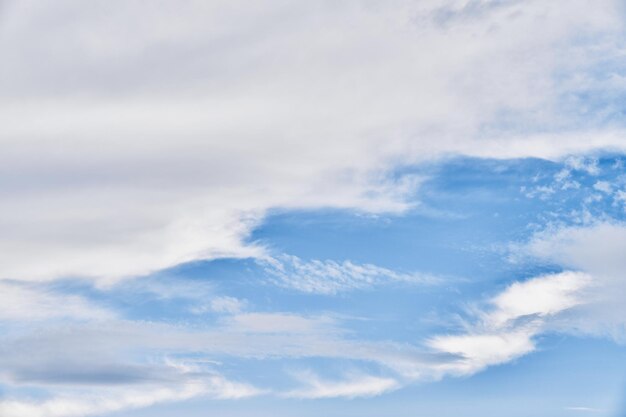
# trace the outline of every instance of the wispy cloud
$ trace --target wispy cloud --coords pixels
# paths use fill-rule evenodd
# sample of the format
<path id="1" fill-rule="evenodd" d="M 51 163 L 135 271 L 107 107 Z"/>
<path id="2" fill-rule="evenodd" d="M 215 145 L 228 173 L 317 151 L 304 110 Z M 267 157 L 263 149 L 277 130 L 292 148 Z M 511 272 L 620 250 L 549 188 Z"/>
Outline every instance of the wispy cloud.
<path id="1" fill-rule="evenodd" d="M 431 337 L 425 341 L 426 347 L 355 337 L 340 319 L 322 315 L 312 316 L 290 313 L 243 312 L 230 308 L 231 299 L 223 298 L 228 308 L 216 324 L 203 327 L 115 320 L 94 324 L 80 323 L 60 329 L 53 326 L 32 335 L 14 335 L 0 343 L 0 377 L 4 383 L 18 383 L 51 390 L 56 395 L 53 399 L 41 402 L 3 400 L 0 410 L 9 417 L 70 417 L 144 406 L 163 401 L 174 401 L 199 396 L 214 398 L 236 398 L 264 393 L 284 397 L 309 398 L 353 398 L 380 395 L 417 380 L 430 380 L 447 376 L 468 375 L 490 366 L 510 361 L 535 349 L 533 338 L 549 327 L 549 322 L 565 312 L 584 303 L 577 295 L 589 284 L 589 277 L 583 273 L 566 272 L 559 274 L 543 276 L 511 285 L 504 291 L 488 300 L 484 309 L 477 311 L 464 332 Z M 355 364 L 355 371 L 338 378 L 323 377 L 311 371 L 295 374 L 301 386 L 259 389 L 246 382 L 231 382 L 215 370 L 220 361 L 204 359 L 259 360 L 322 358 L 346 361 Z M 376 376 L 359 369 L 363 363 L 376 364 L 384 373 Z M 167 358 L 191 356 L 187 363 Z M 32 355 L 45 345 L 45 354 Z M 146 352 L 142 358 L 127 352 Z M 76 388 L 83 393 L 79 396 L 71 395 Z M 192 358 L 199 354 L 204 358 L 198 361 Z"/>
<path id="2" fill-rule="evenodd" d="M 268 258 L 259 262 L 267 273 L 272 277 L 272 282 L 284 287 L 308 293 L 327 294 L 335 294 L 339 292 L 361 289 L 365 289 L 386 284 L 415 284 L 430 285 L 440 282 L 439 278 L 426 274 L 397 272 L 389 269 L 370 264 L 356 264 L 350 261 L 339 262 L 331 260 L 317 260 L 305 261 L 295 256 L 284 255 L 276 258 Z"/>
<path id="3" fill-rule="evenodd" d="M 191 311 L 196 314 L 200 314 L 208 312 L 232 314 L 236 314 L 242 312 L 247 307 L 248 301 L 228 296 L 214 296 L 207 303 L 192 308 Z"/>
<path id="4" fill-rule="evenodd" d="M 392 378 L 360 374 L 354 375 L 349 375 L 347 378 L 339 380 L 328 380 L 322 379 L 312 371 L 295 373 L 296 378 L 305 385 L 305 387 L 287 392 L 281 395 L 288 397 L 308 399 L 333 398 L 351 398 L 376 396 L 398 388 L 401 386 L 399 382 Z"/>
<path id="5" fill-rule="evenodd" d="M 569 406 L 571 407 L 566 407 L 566 410 L 578 412 L 589 413 L 601 413 L 606 412 L 609 410 L 598 408 L 587 407 L 575 406 Z"/>
<path id="6" fill-rule="evenodd" d="M 581 297 L 583 292 L 591 284 L 591 277 L 586 274 L 570 271 L 557 274 L 541 276 L 522 282 L 513 283 L 506 290 L 489 300 L 485 309 L 476 312 L 474 320 L 467 325 L 467 329 L 459 334 L 434 336 L 426 344 L 437 351 L 458 355 L 458 360 L 452 360 L 439 366 L 442 373 L 463 374 L 472 374 L 489 366 L 505 363 L 536 350 L 533 338 L 543 332 L 555 316 L 577 306 L 584 304 L 586 300 Z"/>
<path id="7" fill-rule="evenodd" d="M 69 294 L 53 290 L 44 285 L 30 284 L 17 281 L 0 280 L 0 321 L 42 321 L 59 319 L 74 320 L 100 320 L 111 319 L 117 316 L 114 311 L 98 305 L 81 296 Z"/>
<path id="8" fill-rule="evenodd" d="M 218 399 L 235 399 L 258 395 L 260 391 L 249 385 L 229 381 L 218 375 L 207 378 L 170 385 L 129 389 L 101 389 L 96 393 L 74 393 L 68 392 L 43 401 L 5 400 L 0 400 L 0 414 L 4 417 L 81 417 L 91 415 L 98 415 L 128 409 L 145 407 L 164 402 L 180 401 L 202 396 Z"/>

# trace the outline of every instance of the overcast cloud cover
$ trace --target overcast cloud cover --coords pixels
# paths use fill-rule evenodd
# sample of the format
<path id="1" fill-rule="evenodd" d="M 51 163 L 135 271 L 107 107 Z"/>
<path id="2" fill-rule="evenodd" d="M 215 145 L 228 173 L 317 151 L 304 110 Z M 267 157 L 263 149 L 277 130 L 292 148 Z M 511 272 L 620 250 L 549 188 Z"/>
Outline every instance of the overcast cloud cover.
<path id="1" fill-rule="evenodd" d="M 618 415 L 622 403 L 626 333 L 626 129 L 623 118 L 626 89 L 624 5 L 616 0 L 221 1 L 0 1 L 0 417 L 169 416 L 361 415 L 522 416 Z"/>

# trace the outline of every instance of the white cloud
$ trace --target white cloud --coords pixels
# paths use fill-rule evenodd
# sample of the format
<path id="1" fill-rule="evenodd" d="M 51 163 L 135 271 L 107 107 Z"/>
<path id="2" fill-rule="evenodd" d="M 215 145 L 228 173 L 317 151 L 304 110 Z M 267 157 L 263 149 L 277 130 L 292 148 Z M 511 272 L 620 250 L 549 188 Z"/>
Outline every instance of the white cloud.
<path id="1" fill-rule="evenodd" d="M 87 320 L 102 320 L 114 318 L 117 314 L 108 309 L 95 305 L 82 297 L 53 291 L 40 286 L 28 285 L 19 282 L 5 281 L 0 280 L 0 321 L 38 321 L 60 319 Z"/>
<path id="2" fill-rule="evenodd" d="M 0 278 L 34 281 L 83 276 L 107 283 L 196 260 L 230 256 L 266 258 L 265 249 L 246 239 L 271 208 L 337 208 L 373 212 L 403 213 L 421 177 L 391 175 L 395 167 L 452 154 L 502 158 L 530 156 L 552 158 L 608 147 L 624 150 L 623 132 L 590 125 L 564 132 L 569 121 L 581 119 L 561 110 L 561 101 L 579 86 L 554 74 L 582 74 L 614 54 L 606 40 L 622 33 L 617 0 L 576 0 L 468 3 L 462 0 L 381 2 L 349 1 L 298 2 L 176 1 L 146 8 L 144 1 L 57 1 L 53 3 L 5 0 L 0 18 L 0 114 Z M 500 295 L 465 333 L 431 338 L 431 353 L 410 344 L 355 339 L 332 318 L 284 313 L 242 312 L 243 306 L 225 298 L 209 308 L 230 314 L 213 327 L 189 328 L 185 326 L 121 321 L 82 298 L 1 281 L 0 317 L 13 320 L 60 318 L 112 319 L 104 322 L 48 326 L 0 339 L 1 381 L 46 388 L 63 384 L 79 389 L 113 379 L 125 382 L 120 390 L 97 388 L 80 396 L 60 395 L 39 403 L 1 400 L 2 417 L 72 417 L 206 395 L 227 399 L 256 394 L 256 389 L 215 376 L 200 380 L 176 379 L 176 385 L 148 386 L 160 377 L 171 377 L 171 369 L 147 363 L 148 354 L 191 353 L 242 358 L 329 358 L 373 362 L 407 380 L 476 371 L 493 364 L 505 362 L 534 349 L 533 337 L 558 316 L 574 307 L 597 306 L 592 297 L 584 304 L 576 286 L 562 275 L 514 285 Z M 613 280 L 618 290 L 624 242 L 618 229 L 594 233 L 570 232 L 533 244 L 549 258 Z M 421 279 L 375 266 L 291 259 L 277 280 L 301 291 L 328 293 L 390 281 Z M 396 379 L 361 375 L 334 382 L 316 378 L 301 397 L 368 396 L 396 388 Z M 623 315 L 617 304 L 625 292 L 615 291 L 603 314 Z M 573 158 L 568 166 L 594 174 L 596 165 L 588 160 Z M 189 296 L 189 292 L 160 290 L 162 297 Z M 503 125 L 530 126 L 539 133 L 530 134 Z M 128 357 L 130 352 L 145 352 L 146 358 Z M 568 245 L 587 237 L 587 246 Z"/>
<path id="3" fill-rule="evenodd" d="M 33 280 L 73 276 L 112 280 L 147 273 L 189 261 L 227 256 L 260 256 L 263 251 L 245 239 L 270 208 L 346 208 L 374 212 L 400 212 L 408 207 L 406 198 L 420 181 L 415 178 L 396 179 L 388 174 L 394 167 L 452 153 L 500 157 L 540 156 L 554 158 L 601 147 L 624 148 L 622 133 L 591 128 L 583 133 L 562 132 L 571 115 L 561 113 L 559 103 L 580 85 L 554 75 L 583 73 L 614 54 L 607 39 L 622 31 L 618 0 L 486 2 L 471 7 L 464 1 L 438 1 L 285 3 L 270 0 L 253 5 L 236 1 L 162 3 L 148 9 L 139 1 L 85 3 L 74 0 L 62 0 L 53 5 L 27 1 L 4 1 L 0 41 L 0 111 L 3 115 L 0 162 L 0 277 Z M 549 134 L 502 131 L 502 125 L 525 126 L 531 121 L 558 133 Z"/>
<path id="4" fill-rule="evenodd" d="M 140 323 L 127 323 L 115 321 L 92 324 L 54 326 L 36 329 L 29 334 L 7 334 L 0 342 L 0 382 L 8 386 L 33 387 L 46 394 L 45 398 L 38 397 L 31 399 L 23 395 L 13 399 L 9 396 L 0 400 L 0 414 L 4 417 L 77 417 L 144 407 L 163 402 L 181 401 L 200 396 L 215 399 L 238 399 L 262 394 L 266 392 L 247 383 L 230 380 L 214 370 L 220 363 L 198 360 L 195 356 L 186 361 L 169 359 L 164 353 L 175 342 L 172 338 L 183 334 L 188 337 L 192 334 L 174 326 L 156 327 Z M 194 352 L 199 347 L 197 342 L 192 349 L 183 348 L 184 341 L 174 354 Z M 136 352 L 129 356 L 130 349 Z"/>
<path id="5" fill-rule="evenodd" d="M 425 370 L 424 366 L 436 358 L 414 346 L 386 341 L 361 339 L 349 334 L 349 330 L 341 326 L 341 322 L 325 316 L 313 317 L 283 313 L 244 313 L 225 318 L 216 325 L 199 327 L 160 323 L 112 321 L 93 324 L 47 326 L 26 334 L 8 335 L 0 341 L 0 376 L 5 382 L 29 384 L 46 387 L 62 384 L 72 386 L 96 386 L 117 383 L 134 385 L 154 381 L 177 379 L 170 366 L 164 366 L 150 358 L 172 355 L 202 354 L 209 359 L 228 358 L 232 359 L 311 358 L 327 358 L 376 363 L 401 375 L 414 376 Z M 129 357 L 127 352 L 141 352 L 142 355 Z"/>
<path id="6" fill-rule="evenodd" d="M 615 193 L 615 201 L 620 203 L 623 205 L 625 212 L 626 210 L 626 191 L 620 190 Z"/>
<path id="7" fill-rule="evenodd" d="M 310 373 L 300 375 L 301 387 L 274 391 L 275 395 L 302 398 L 348 398 L 380 395 L 412 381 L 475 373 L 489 366 L 507 362 L 535 350 L 533 338 L 549 327 L 551 322 L 570 309 L 585 305 L 577 296 L 588 286 L 586 274 L 566 272 L 561 274 L 543 276 L 512 285 L 488 301 L 488 305 L 475 316 L 475 321 L 461 334 L 435 336 L 426 341 L 429 351 L 414 345 L 358 338 L 337 319 L 326 316 L 307 316 L 290 313 L 266 313 L 258 312 L 236 313 L 223 317 L 216 325 L 196 326 L 116 320 L 41 328 L 30 334 L 8 335 L 0 341 L 0 377 L 2 382 L 50 389 L 56 396 L 47 402 L 31 403 L 6 399 L 0 405 L 1 415 L 27 417 L 67 417 L 146 406 L 161 401 L 175 401 L 202 395 L 218 398 L 233 398 L 262 393 L 248 384 L 231 383 L 210 369 L 219 362 L 204 359 L 224 358 L 265 360 L 279 358 L 324 358 L 378 365 L 387 376 L 377 376 L 359 372 L 348 374 L 338 380 L 326 379 Z M 154 357 L 184 356 L 188 354 L 203 357 L 199 362 L 155 362 Z M 80 396 L 66 397 L 65 393 L 72 389 L 81 391 Z M 210 363 L 208 371 L 196 363 Z M 143 358 L 137 356 L 137 352 L 143 352 Z"/>
<path id="8" fill-rule="evenodd" d="M 248 304 L 247 300 L 224 295 L 217 295 L 214 283 L 207 279 L 183 279 L 177 276 L 172 276 L 165 274 L 121 281 L 111 286 L 100 288 L 106 295 L 125 294 L 143 298 L 151 296 L 159 300 L 170 300 L 175 299 L 180 303 L 188 306 L 188 311 L 194 314 L 216 313 L 221 314 L 235 314 L 244 311 Z"/>
<path id="9" fill-rule="evenodd" d="M 222 322 L 227 326 L 229 331 L 241 332 L 287 334 L 312 333 L 323 333 L 331 328 L 334 324 L 334 320 L 328 317 L 306 317 L 297 314 L 277 313 L 263 313 L 256 312 L 252 313 L 243 313 L 230 316 Z"/>
<path id="10" fill-rule="evenodd" d="M 458 335 L 436 336 L 429 341 L 428 345 L 435 350 L 459 356 L 459 359 L 442 364 L 438 367 L 442 375 L 450 374 L 455 375 L 466 375 L 475 373 L 484 369 L 489 366 L 505 363 L 531 352 L 536 348 L 531 338 L 536 334 L 536 330 L 532 328 L 524 328 L 511 331 L 504 329 L 493 329 L 490 333 L 480 332 Z"/>
<path id="11" fill-rule="evenodd" d="M 590 175 L 598 175 L 600 171 L 597 159 L 591 158 L 586 158 L 582 156 L 571 156 L 565 159 L 566 165 L 572 169 L 585 172 Z"/>
<path id="12" fill-rule="evenodd" d="M 610 183 L 606 181 L 597 181 L 593 186 L 594 189 L 603 192 L 609 195 L 612 191 L 612 187 Z"/>
<path id="13" fill-rule="evenodd" d="M 206 396 L 218 399 L 234 399 L 258 395 L 260 391 L 248 385 L 229 381 L 217 375 L 203 380 L 194 380 L 175 386 L 160 386 L 129 389 L 101 389 L 96 393 L 80 393 L 59 395 L 50 399 L 39 401 L 10 400 L 6 399 L 0 400 L 0 414 L 4 417 L 80 417 L 150 406 L 162 402 L 181 401 L 200 396 Z"/>
<path id="14" fill-rule="evenodd" d="M 124 352 L 143 352 L 147 355 L 180 355 L 201 353 L 209 358 L 267 359 L 276 358 L 329 358 L 377 364 L 395 377 L 357 377 L 353 375 L 341 381 L 328 381 L 312 378 L 307 389 L 293 390 L 289 395 L 304 397 L 359 396 L 374 395 L 416 380 L 426 380 L 450 375 L 471 374 L 489 366 L 509 361 L 536 349 L 532 338 L 552 326 L 565 311 L 585 305 L 580 296 L 589 283 L 589 276 L 580 273 L 567 272 L 559 274 L 543 276 L 512 285 L 488 301 L 486 307 L 478 312 L 464 333 L 434 336 L 426 341 L 429 351 L 414 345 L 378 340 L 358 339 L 340 320 L 327 316 L 308 316 L 289 313 L 245 312 L 225 316 L 216 325 L 203 327 L 119 321 L 89 325 L 64 326 L 63 332 L 53 327 L 30 336 L 22 335 L 4 341 L 0 348 L 5 380 L 47 386 L 63 383 L 83 386 L 118 381 L 129 384 L 145 384 L 155 380 L 172 379 L 171 369 L 129 360 Z M 32 351 L 46 345 L 46 354 L 33 361 Z M 91 340 L 90 345 L 81 344 L 81 340 Z M 59 364 L 63 364 L 63 371 L 59 371 Z"/>
<path id="15" fill-rule="evenodd" d="M 556 229 L 550 229 L 536 234 L 527 246 L 526 250 L 532 256 L 553 262 L 568 268 L 574 268 L 586 271 L 593 275 L 612 276 L 619 279 L 623 276 L 626 265 L 626 261 L 623 256 L 623 249 L 626 244 L 626 225 L 620 223 L 596 222 L 587 226 L 564 227 Z"/>
<path id="16" fill-rule="evenodd" d="M 247 304 L 246 300 L 241 300 L 233 297 L 225 296 L 219 296 L 211 299 L 208 305 L 203 305 L 203 306 L 194 308 L 192 312 L 198 313 L 202 313 L 208 311 L 219 313 L 223 313 L 234 314 L 242 312 L 246 308 Z"/>
<path id="17" fill-rule="evenodd" d="M 0 382 L 11 386 L 18 385 L 46 390 L 56 397 L 68 389 L 80 390 L 90 405 L 92 396 L 100 395 L 113 386 L 121 389 L 115 393 L 141 392 L 156 385 L 171 384 L 183 386 L 188 379 L 214 374 L 213 368 L 219 368 L 222 363 L 238 363 L 248 360 L 272 362 L 276 360 L 305 361 L 316 357 L 352 365 L 357 370 L 338 380 L 316 377 L 296 387 L 278 383 L 278 387 L 264 386 L 263 392 L 274 395 L 304 398 L 358 397 L 379 395 L 417 379 L 430 379 L 440 374 L 438 365 L 449 362 L 449 355 L 427 352 L 423 348 L 406 343 L 364 338 L 351 331 L 350 326 L 340 318 L 282 313 L 247 312 L 224 316 L 214 324 L 161 323 L 115 320 L 94 324 L 82 323 L 46 326 L 27 333 L 11 334 L 0 340 Z M 377 367 L 384 376 L 372 376 L 359 370 L 363 365 Z M 136 406 L 123 401 L 124 395 L 116 395 L 110 401 L 125 408 Z M 189 358 L 188 362 L 172 361 L 167 358 Z M 280 371 L 276 370 L 276 375 L 280 380 Z"/>
<path id="18" fill-rule="evenodd" d="M 233 314 L 241 312 L 245 308 L 246 304 L 246 300 L 240 300 L 236 298 L 225 296 L 217 297 L 211 300 L 211 309 L 216 312 L 224 312 Z"/>
<path id="19" fill-rule="evenodd" d="M 457 355 L 458 359 L 443 363 L 436 367 L 443 374 L 471 374 L 490 366 L 505 363 L 536 350 L 533 338 L 544 331 L 550 326 L 557 315 L 584 304 L 583 295 L 590 285 L 591 278 L 583 273 L 566 271 L 558 274 L 540 276 L 523 282 L 515 282 L 502 292 L 490 300 L 486 309 L 478 312 L 475 322 L 471 323 L 464 333 L 453 335 L 439 335 L 428 340 L 427 345 L 437 351 Z"/>
<path id="20" fill-rule="evenodd" d="M 495 326 L 501 326 L 521 317 L 536 315 L 542 317 L 556 314 L 586 301 L 580 298 L 580 291 L 591 285 L 591 277 L 585 274 L 573 272 L 564 272 L 553 275 L 539 276 L 527 281 L 513 283 L 503 292 L 492 299 L 491 303 L 496 308 L 485 317 L 486 321 Z"/>
<path id="21" fill-rule="evenodd" d="M 179 299 L 187 301 L 191 301 L 202 302 L 216 297 L 213 283 L 208 280 L 190 280 L 165 274 L 160 276 L 160 275 L 137 278 L 116 283 L 116 285 L 108 286 L 99 289 L 105 291 L 116 292 L 120 292 L 128 294 L 139 294 L 142 296 L 149 295 L 155 298 L 163 300 L 172 299 Z"/>
<path id="22" fill-rule="evenodd" d="M 309 399 L 332 398 L 346 398 L 367 397 L 380 395 L 398 388 L 401 386 L 399 382 L 392 378 L 359 374 L 355 375 L 351 375 L 344 379 L 336 381 L 331 381 L 322 379 L 314 373 L 310 372 L 301 372 L 294 375 L 307 387 L 287 392 L 283 395 L 287 397 Z"/>
<path id="23" fill-rule="evenodd" d="M 387 283 L 430 284 L 438 283 L 438 278 L 424 274 L 416 274 L 402 273 L 370 264 L 356 264 L 349 261 L 339 262 L 328 260 L 323 261 L 319 260 L 304 261 L 296 256 L 284 255 L 277 258 L 266 258 L 259 263 L 264 266 L 265 271 L 273 277 L 272 281 L 278 285 L 307 293 L 328 294 L 335 294 L 339 292 L 360 289 L 364 289 Z"/>
<path id="24" fill-rule="evenodd" d="M 609 336 L 621 341 L 626 341 L 626 325 L 624 305 L 623 301 L 626 296 L 626 261 L 623 255 L 626 244 L 626 227 L 623 223 L 597 222 L 584 226 L 563 227 L 544 231 L 535 235 L 525 249 L 529 255 L 564 267 L 583 271 L 592 277 L 592 284 L 585 294 L 585 307 L 576 316 L 570 317 L 566 323 L 562 323 L 563 330 Z"/>

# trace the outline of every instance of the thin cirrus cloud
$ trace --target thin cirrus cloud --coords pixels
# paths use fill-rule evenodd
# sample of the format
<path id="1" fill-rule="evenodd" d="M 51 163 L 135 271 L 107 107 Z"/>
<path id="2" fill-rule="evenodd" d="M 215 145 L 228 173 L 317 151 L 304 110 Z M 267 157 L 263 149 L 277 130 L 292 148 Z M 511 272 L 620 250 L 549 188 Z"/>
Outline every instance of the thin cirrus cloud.
<path id="1" fill-rule="evenodd" d="M 89 300 L 78 295 L 71 295 L 58 290 L 56 291 L 40 286 L 27 284 L 17 281 L 0 280 L 0 321 L 9 322 L 18 321 L 48 321 L 52 319 L 61 320 L 104 320 L 117 318 L 117 314 L 114 310 L 96 305 Z"/>
<path id="2" fill-rule="evenodd" d="M 474 374 L 489 366 L 507 362 L 535 350 L 534 338 L 552 327 L 551 322 L 569 310 L 585 303 L 577 297 L 589 286 L 589 277 L 583 273 L 566 272 L 543 276 L 512 285 L 488 301 L 465 331 L 458 334 L 444 334 L 424 340 L 425 348 L 386 341 L 354 340 L 341 322 L 331 317 L 309 317 L 293 314 L 237 313 L 219 322 L 217 328 L 196 329 L 164 324 L 134 322 L 82 323 L 58 332 L 54 327 L 30 337 L 20 336 L 2 343 L 3 382 L 17 381 L 43 387 L 77 387 L 109 392 L 113 397 L 105 403 L 114 408 L 103 407 L 93 398 L 77 398 L 66 404 L 63 399 L 28 403 L 5 400 L 0 405 L 7 416 L 66 416 L 83 415 L 194 397 L 235 398 L 260 394 L 313 399 L 342 397 L 349 398 L 379 395 L 417 380 L 431 380 L 449 376 Z M 357 372 L 338 380 L 323 378 L 309 372 L 294 375 L 301 386 L 287 391 L 260 389 L 247 382 L 229 383 L 211 367 L 204 369 L 202 362 L 176 363 L 135 362 L 123 353 L 131 351 L 158 352 L 158 356 L 199 352 L 212 356 L 251 359 L 321 357 L 379 364 L 386 372 L 378 376 Z M 42 345 L 46 345 L 46 355 L 33 360 L 30 350 Z M 120 392 L 121 386 L 131 387 L 138 401 Z M 160 395 L 150 396 L 156 386 Z M 66 389 L 60 389 L 60 398 L 66 395 Z M 91 339 L 88 345 L 75 342 Z"/>
<path id="3" fill-rule="evenodd" d="M 323 380 L 311 371 L 295 373 L 296 378 L 304 383 L 306 387 L 284 393 L 285 397 L 308 399 L 333 398 L 337 398 L 341 397 L 346 398 L 367 397 L 380 395 L 389 391 L 399 388 L 400 384 L 395 379 L 386 377 L 381 377 L 370 375 L 349 375 L 344 379 L 336 381 Z"/>
<path id="4" fill-rule="evenodd" d="M 2 368 L 4 382 L 18 381 L 40 387 L 55 388 L 59 398 L 42 402 L 5 400 L 0 405 L 7 416 L 37 417 L 87 415 L 127 408 L 140 407 L 163 401 L 177 401 L 198 396 L 210 398 L 237 398 L 255 395 L 267 395 L 308 399 L 331 398 L 353 398 L 379 395 L 415 381 L 427 381 L 447 376 L 470 375 L 493 365 L 505 363 L 535 350 L 534 338 L 545 332 L 559 327 L 562 316 L 586 304 L 583 297 L 590 284 L 590 276 L 577 272 L 562 272 L 511 284 L 503 291 L 485 302 L 485 306 L 473 313 L 463 332 L 433 336 L 423 340 L 423 347 L 382 340 L 355 339 L 341 320 L 326 316 L 310 317 L 288 313 L 236 312 L 218 322 L 217 327 L 189 328 L 168 324 L 122 321 L 93 324 L 88 322 L 67 327 L 61 332 L 53 327 L 32 336 L 20 336 L 3 342 Z M 148 357 L 202 353 L 214 357 L 248 360 L 270 360 L 274 358 L 322 358 L 347 360 L 355 363 L 377 363 L 384 372 L 380 375 L 371 375 L 360 371 L 344 375 L 344 379 L 328 379 L 309 372 L 283 376 L 300 383 L 288 390 L 260 388 L 246 382 L 230 382 L 213 369 L 219 362 L 205 364 L 195 358 L 185 364 L 170 361 L 138 363 L 124 352 L 143 351 Z M 72 387 L 106 393 L 112 397 L 103 403 L 101 397 L 71 397 Z M 33 361 L 30 350 L 46 345 L 46 354 Z M 90 344 L 75 343 L 82 340 L 91 340 Z"/>
<path id="5" fill-rule="evenodd" d="M 120 410 L 141 408 L 167 401 L 178 401 L 187 400 L 201 395 L 221 399 L 229 399 L 242 398 L 257 395 L 259 391 L 254 388 L 243 384 L 234 383 L 219 376 L 214 376 L 207 380 L 199 381 L 190 381 L 182 384 L 178 383 L 171 386 L 158 386 L 146 389 L 113 389 L 105 390 L 101 389 L 96 393 L 86 394 L 67 393 L 38 403 L 15 400 L 0 400 L 0 413 L 6 417 L 79 417 L 90 415 L 115 412 Z"/>
<path id="6" fill-rule="evenodd" d="M 441 282 L 440 278 L 426 274 L 397 272 L 389 269 L 370 264 L 356 264 L 350 261 L 338 262 L 331 260 L 316 260 L 304 261 L 296 256 L 288 255 L 283 255 L 279 257 L 267 258 L 259 261 L 270 278 L 271 282 L 283 287 L 306 293 L 333 295 L 340 292 L 370 288 L 382 285 L 398 284 L 431 285 Z"/>

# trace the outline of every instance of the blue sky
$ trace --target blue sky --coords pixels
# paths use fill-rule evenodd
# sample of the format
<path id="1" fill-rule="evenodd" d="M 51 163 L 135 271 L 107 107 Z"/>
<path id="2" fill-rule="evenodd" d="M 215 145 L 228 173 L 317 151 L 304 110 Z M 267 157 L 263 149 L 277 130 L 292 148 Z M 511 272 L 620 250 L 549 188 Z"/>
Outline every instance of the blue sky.
<path id="1" fill-rule="evenodd" d="M 626 278 L 626 144 L 623 117 L 624 9 L 617 0 L 509 1 L 476 0 L 264 2 L 125 2 L 64 0 L 52 6 L 38 1 L 4 2 L 0 14 L 0 204 L 0 417 L 28 417 L 309 416 L 595 416 L 620 417 L 626 408 Z"/>

